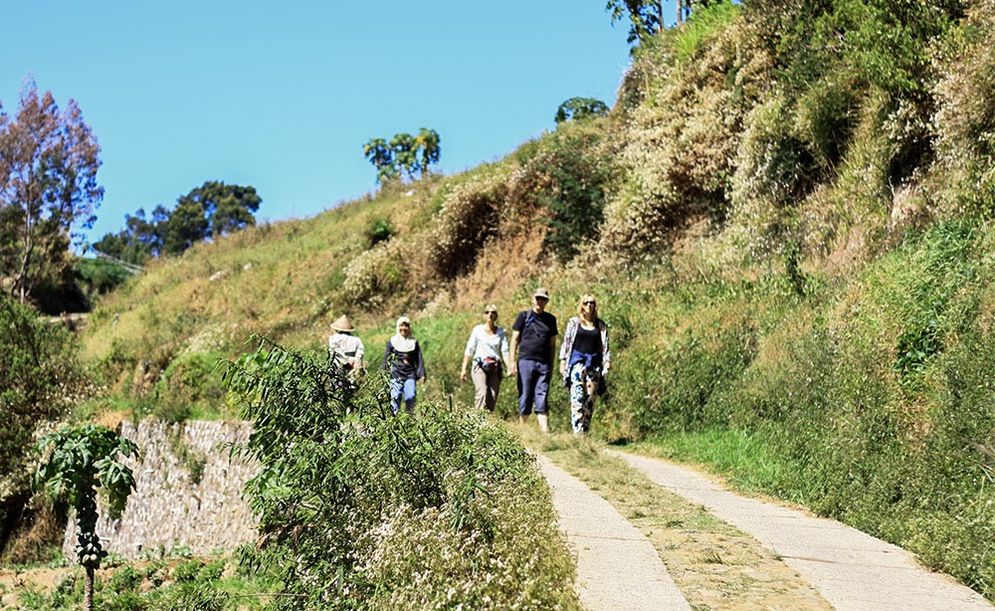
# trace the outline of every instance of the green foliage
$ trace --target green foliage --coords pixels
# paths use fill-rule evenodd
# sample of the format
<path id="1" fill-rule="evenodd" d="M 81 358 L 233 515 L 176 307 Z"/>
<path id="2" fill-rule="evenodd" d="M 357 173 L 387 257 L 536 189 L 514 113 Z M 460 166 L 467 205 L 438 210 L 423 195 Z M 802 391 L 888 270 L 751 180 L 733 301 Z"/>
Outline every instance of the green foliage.
<path id="1" fill-rule="evenodd" d="M 48 323 L 38 317 L 36 312 L 4 295 L 0 297 L 0 413 L 4 414 L 4 424 L 0 430 L 0 500 L 24 492 L 30 480 L 27 466 L 33 459 L 33 436 L 38 427 L 62 418 L 88 391 L 72 335 L 60 325 Z"/>
<path id="2" fill-rule="evenodd" d="M 438 163 L 441 155 L 440 136 L 434 129 L 421 128 L 416 136 L 404 132 L 395 134 L 389 142 L 382 138 L 373 138 L 364 145 L 363 154 L 374 166 L 377 171 L 377 181 L 381 183 L 405 177 L 411 180 L 427 176 L 432 166 Z"/>
<path id="3" fill-rule="evenodd" d="M 72 232 L 91 227 L 96 218 L 93 213 L 103 197 L 103 188 L 98 185 L 96 175 L 100 165 L 98 144 L 75 101 L 70 100 L 64 109 L 60 110 L 51 92 L 46 90 L 40 97 L 34 79 L 27 79 L 21 92 L 18 113 L 11 119 L 0 105 L 0 159 L 4 159 L 0 173 L 0 278 L 10 278 L 6 289 L 23 304 L 38 285 L 46 282 L 58 284 L 58 279 L 68 267 L 67 253 Z"/>
<path id="4" fill-rule="evenodd" d="M 119 263 L 100 259 L 81 258 L 76 260 L 74 272 L 78 282 L 82 284 L 87 294 L 93 296 L 106 294 L 124 283 L 133 273 Z"/>
<path id="5" fill-rule="evenodd" d="M 101 487 L 107 498 L 109 509 L 114 516 L 120 514 L 134 485 L 132 470 L 119 461 L 119 457 L 130 457 L 138 453 L 135 444 L 106 428 L 90 424 L 65 426 L 43 438 L 39 445 L 43 460 L 36 473 L 36 483 L 53 499 L 66 500 L 76 509 L 79 532 L 76 550 L 80 564 L 95 569 L 106 555 L 94 530 L 97 517 L 96 488 Z"/>
<path id="6" fill-rule="evenodd" d="M 152 399 L 153 415 L 167 422 L 181 422 L 195 413 L 223 411 L 225 396 L 225 392 L 220 373 L 216 370 L 223 355 L 213 352 L 186 352 L 171 361 L 154 387 Z"/>
<path id="7" fill-rule="evenodd" d="M 697 3 L 704 5 L 694 10 L 685 26 L 675 33 L 669 42 L 673 47 L 675 58 L 679 64 L 684 64 L 700 53 L 707 41 L 713 37 L 716 33 L 729 25 L 741 12 L 740 6 L 728 0 Z"/>
<path id="8" fill-rule="evenodd" d="M 576 97 L 572 97 L 562 103 L 558 108 L 554 118 L 557 124 L 572 120 L 582 120 L 595 117 L 606 116 L 609 110 L 605 103 L 594 98 Z"/>
<path id="9" fill-rule="evenodd" d="M 569 261 L 589 242 L 597 238 L 604 216 L 605 197 L 614 169 L 605 149 L 603 126 L 597 123 L 588 123 L 581 125 L 564 126 L 542 140 L 527 158 L 524 169 L 533 187 L 523 195 L 549 211 L 550 217 L 545 242 L 561 261 Z"/>
<path id="10" fill-rule="evenodd" d="M 507 432 L 486 423 L 481 416 L 424 403 L 422 416 L 391 415 L 385 381 L 372 375 L 356 395 L 347 397 L 335 392 L 344 374 L 318 360 L 265 343 L 260 350 L 226 372 L 233 390 L 244 397 L 243 415 L 255 423 L 245 451 L 260 461 L 260 473 L 246 486 L 249 499 L 268 543 L 258 560 L 277 569 L 287 595 L 276 602 L 280 608 L 381 608 L 446 606 L 460 602 L 470 607 L 488 606 L 573 607 L 572 570 L 553 522 L 549 498 L 528 454 Z M 527 567 L 544 566 L 539 574 Z"/>
<path id="11" fill-rule="evenodd" d="M 387 241 L 395 235 L 396 230 L 387 218 L 379 217 L 374 217 L 369 223 L 365 231 L 365 235 L 368 245 L 372 247 L 379 243 Z"/>
<path id="12" fill-rule="evenodd" d="M 206 240 L 219 238 L 255 225 L 255 215 L 262 201 L 253 186 L 228 185 L 220 181 L 208 181 L 179 198 L 174 209 L 170 211 L 160 205 L 155 208 L 151 220 L 146 219 L 144 209 L 140 209 L 133 215 L 126 215 L 126 228 L 117 234 L 107 234 L 93 246 L 95 250 L 130 263 L 142 264 L 151 257 L 166 254 L 179 255 L 195 244 Z"/>

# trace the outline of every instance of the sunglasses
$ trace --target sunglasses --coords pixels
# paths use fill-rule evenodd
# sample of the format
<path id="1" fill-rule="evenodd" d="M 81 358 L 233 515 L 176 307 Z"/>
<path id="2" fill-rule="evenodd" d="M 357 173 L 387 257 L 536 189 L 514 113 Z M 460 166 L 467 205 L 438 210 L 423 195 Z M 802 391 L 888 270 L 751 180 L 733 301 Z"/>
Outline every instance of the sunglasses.
<path id="1" fill-rule="evenodd" d="M 591 300 L 589 301 L 585 301 L 584 300 L 583 305 L 596 305 L 596 301 Z"/>
<path id="2" fill-rule="evenodd" d="M 497 310 L 485 310 L 484 313 L 487 314 L 497 314 Z"/>

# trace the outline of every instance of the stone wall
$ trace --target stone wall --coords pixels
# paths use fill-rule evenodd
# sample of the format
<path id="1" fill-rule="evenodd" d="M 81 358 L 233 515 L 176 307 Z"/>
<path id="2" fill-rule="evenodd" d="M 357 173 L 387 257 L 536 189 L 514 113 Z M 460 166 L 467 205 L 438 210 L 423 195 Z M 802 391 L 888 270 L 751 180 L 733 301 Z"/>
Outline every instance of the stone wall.
<path id="1" fill-rule="evenodd" d="M 105 505 L 101 504 L 97 532 L 106 550 L 129 559 L 185 548 L 194 554 L 207 554 L 220 550 L 229 550 L 256 537 L 256 523 L 242 495 L 244 483 L 256 473 L 258 465 L 241 457 L 231 455 L 230 445 L 245 443 L 251 426 L 243 422 L 197 421 L 169 425 L 153 419 L 145 419 L 137 427 L 128 421 L 121 424 L 121 434 L 137 444 L 140 454 L 137 460 L 128 460 L 136 478 L 136 489 L 129 498 L 126 509 L 118 520 L 109 520 Z M 72 517 L 67 527 L 63 549 L 69 559 L 75 560 L 76 527 Z"/>

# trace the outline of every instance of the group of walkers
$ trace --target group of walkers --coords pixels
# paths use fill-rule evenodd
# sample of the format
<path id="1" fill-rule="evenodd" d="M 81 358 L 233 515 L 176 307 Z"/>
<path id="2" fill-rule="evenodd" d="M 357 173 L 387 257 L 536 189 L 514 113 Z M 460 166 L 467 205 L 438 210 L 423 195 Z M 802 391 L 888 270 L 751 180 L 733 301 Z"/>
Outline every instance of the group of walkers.
<path id="1" fill-rule="evenodd" d="M 546 310 L 550 298 L 547 289 L 539 288 L 533 294 L 531 307 L 519 313 L 513 322 L 510 340 L 504 328 L 498 326 L 498 309 L 491 303 L 484 308 L 484 322 L 473 327 L 466 345 L 460 371 L 460 380 L 466 382 L 468 370 L 475 387 L 475 406 L 482 409 L 494 411 L 503 377 L 516 377 L 519 402 L 518 415 L 523 424 L 534 411 L 541 431 L 548 432 L 548 396 L 554 362 L 559 361 L 559 372 L 565 386 L 569 389 L 572 431 L 576 434 L 589 432 L 595 399 L 606 391 L 605 378 L 611 363 L 607 325 L 598 315 L 597 302 L 593 295 L 583 295 L 577 307 L 577 314 L 568 320 L 558 355 L 556 348 L 559 331 L 556 317 Z M 425 363 L 419 344 L 412 334 L 410 318 L 403 316 L 396 321 L 396 332 L 386 343 L 380 368 L 389 371 L 391 407 L 395 414 L 400 412 L 402 401 L 407 412 L 414 409 L 418 385 L 425 382 Z M 363 369 L 364 347 L 348 317 L 343 315 L 331 324 L 334 333 L 328 340 L 330 358 L 353 378 Z"/>

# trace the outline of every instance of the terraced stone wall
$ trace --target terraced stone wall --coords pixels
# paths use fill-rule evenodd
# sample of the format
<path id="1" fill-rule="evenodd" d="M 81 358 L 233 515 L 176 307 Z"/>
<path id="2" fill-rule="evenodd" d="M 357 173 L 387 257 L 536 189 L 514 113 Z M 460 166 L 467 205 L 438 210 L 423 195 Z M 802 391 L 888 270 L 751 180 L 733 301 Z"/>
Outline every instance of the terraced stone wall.
<path id="1" fill-rule="evenodd" d="M 244 483 L 256 473 L 257 465 L 231 452 L 231 445 L 245 443 L 251 426 L 244 422 L 198 421 L 170 425 L 154 419 L 144 419 L 137 426 L 130 422 L 122 423 L 120 433 L 138 445 L 141 456 L 128 462 L 135 474 L 136 486 L 121 517 L 112 521 L 108 516 L 105 505 L 101 505 L 97 533 L 107 550 L 127 559 L 158 555 L 181 549 L 196 555 L 231 549 L 256 537 L 256 524 L 242 495 Z M 62 549 L 73 560 L 76 540 L 75 520 L 70 518 Z"/>

